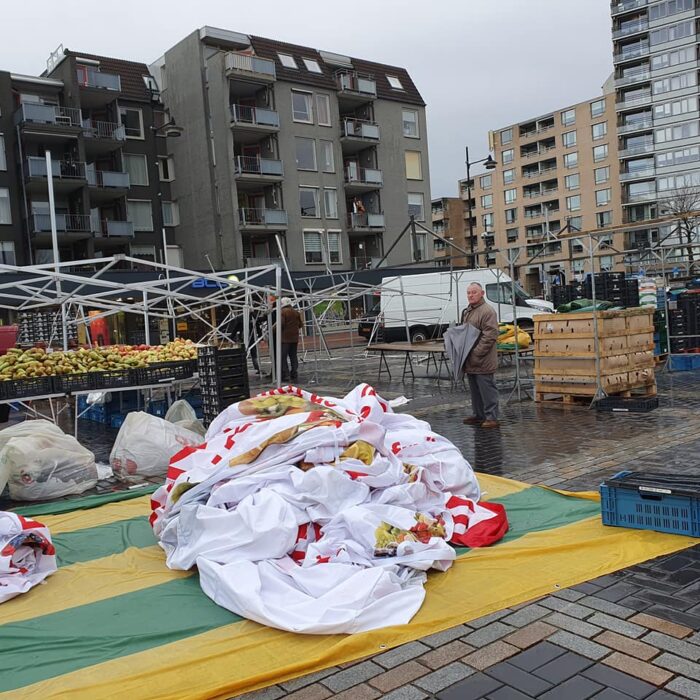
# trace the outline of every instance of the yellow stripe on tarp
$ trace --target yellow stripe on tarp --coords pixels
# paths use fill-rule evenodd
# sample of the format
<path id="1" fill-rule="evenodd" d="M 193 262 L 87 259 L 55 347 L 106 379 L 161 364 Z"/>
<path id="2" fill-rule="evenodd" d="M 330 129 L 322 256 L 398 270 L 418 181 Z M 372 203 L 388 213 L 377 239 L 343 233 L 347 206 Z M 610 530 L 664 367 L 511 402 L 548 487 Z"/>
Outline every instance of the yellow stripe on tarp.
<path id="1" fill-rule="evenodd" d="M 597 517 L 552 530 L 535 532 L 492 548 L 473 550 L 458 559 L 449 571 L 430 575 L 425 603 L 409 625 L 391 627 L 355 635 L 298 635 L 274 630 L 249 621 L 238 622 L 195 636 L 30 685 L 16 692 L 0 693 L 0 699 L 14 697 L 29 700 L 63 699 L 80 700 L 128 696 L 131 700 L 179 700 L 183 698 L 224 698 L 374 654 L 504 608 L 527 601 L 634 564 L 697 544 L 695 539 L 646 531 L 604 527 Z"/>
<path id="2" fill-rule="evenodd" d="M 532 487 L 533 485 L 502 477 L 478 473 L 476 474 L 482 493 L 482 500 L 490 500 L 499 499 L 509 495 L 517 493 Z"/>

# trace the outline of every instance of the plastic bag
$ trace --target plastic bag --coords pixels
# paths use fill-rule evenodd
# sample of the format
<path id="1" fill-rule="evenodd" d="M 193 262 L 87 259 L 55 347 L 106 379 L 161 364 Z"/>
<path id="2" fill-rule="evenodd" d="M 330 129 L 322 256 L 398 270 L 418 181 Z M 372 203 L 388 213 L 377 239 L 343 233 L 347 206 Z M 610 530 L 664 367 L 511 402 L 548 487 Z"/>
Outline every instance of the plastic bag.
<path id="1" fill-rule="evenodd" d="M 110 464 L 116 477 L 127 481 L 145 477 L 164 475 L 166 471 L 171 457 L 186 446 L 197 445 L 203 441 L 201 435 L 158 417 L 142 412 L 131 412 L 127 416 L 118 434 L 110 455 Z"/>
<path id="2" fill-rule="evenodd" d="M 8 484 L 10 499 L 21 501 L 43 500 L 81 493 L 95 486 L 97 482 L 97 473 L 94 454 L 80 445 L 74 437 L 66 434 L 54 424 L 45 420 L 30 420 L 0 431 L 0 491 Z"/>
<path id="3" fill-rule="evenodd" d="M 191 405 L 185 400 L 178 400 L 173 403 L 168 410 L 165 416 L 165 420 L 175 424 L 185 429 L 198 434 L 203 437 L 206 433 L 206 429 L 203 424 L 197 417 L 195 412 Z"/>

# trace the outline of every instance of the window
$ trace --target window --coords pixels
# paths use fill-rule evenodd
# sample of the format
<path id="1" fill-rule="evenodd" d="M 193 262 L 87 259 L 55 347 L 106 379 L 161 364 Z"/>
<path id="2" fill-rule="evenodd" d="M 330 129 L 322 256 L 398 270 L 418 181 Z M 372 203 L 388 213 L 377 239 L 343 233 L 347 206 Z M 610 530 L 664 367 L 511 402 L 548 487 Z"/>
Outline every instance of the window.
<path id="1" fill-rule="evenodd" d="M 512 149 L 507 149 L 509 150 L 504 150 L 501 155 L 503 164 L 507 164 L 512 162 L 514 157 L 514 150 Z"/>
<path id="2" fill-rule="evenodd" d="M 179 208 L 177 202 L 167 201 L 162 201 L 162 206 L 163 226 L 176 226 L 180 224 L 179 215 Z"/>
<path id="3" fill-rule="evenodd" d="M 593 148 L 593 158 L 594 162 L 598 162 L 607 158 L 608 156 L 608 144 L 597 146 Z"/>
<path id="4" fill-rule="evenodd" d="M 480 177 L 480 187 L 483 189 L 488 189 L 492 187 L 492 175 L 488 174 L 490 175 L 485 175 Z"/>
<path id="5" fill-rule="evenodd" d="M 577 141 L 576 135 L 576 131 L 570 131 L 562 134 L 562 138 L 564 147 L 569 148 L 575 146 Z"/>
<path id="6" fill-rule="evenodd" d="M 598 140 L 604 138 L 607 134 L 607 121 L 603 122 L 592 125 L 592 140 Z"/>
<path id="7" fill-rule="evenodd" d="M 612 211 L 606 211 L 602 212 L 596 212 L 596 222 L 598 228 L 602 228 L 607 227 L 612 225 Z"/>
<path id="8" fill-rule="evenodd" d="M 16 265 L 15 247 L 13 242 L 3 241 L 0 244 L 0 263 L 7 265 Z"/>
<path id="9" fill-rule="evenodd" d="M 482 224 L 485 230 L 488 231 L 492 229 L 494 225 L 494 217 L 493 213 L 488 213 L 483 215 L 482 216 Z"/>
<path id="10" fill-rule="evenodd" d="M 0 134 L 0 170 L 3 171 L 7 170 L 7 165 L 5 147 L 4 136 Z"/>
<path id="11" fill-rule="evenodd" d="M 315 94 L 317 123 L 323 126 L 331 126 L 330 105 L 329 96 L 325 94 Z"/>
<path id="12" fill-rule="evenodd" d="M 652 87 L 652 91 L 655 95 L 696 86 L 697 84 L 697 76 L 696 72 L 689 72 L 665 78 L 653 82 Z"/>
<path id="13" fill-rule="evenodd" d="M 402 120 L 403 136 L 411 138 L 419 138 L 418 113 L 416 110 L 408 110 L 404 109 L 402 112 Z"/>
<path id="14" fill-rule="evenodd" d="M 651 46 L 673 41 L 694 35 L 695 31 L 694 20 L 689 20 L 666 26 L 650 32 L 649 37 L 649 42 Z"/>
<path id="15" fill-rule="evenodd" d="M 320 140 L 321 159 L 322 169 L 325 172 L 331 173 L 335 172 L 333 142 L 326 140 Z"/>
<path id="16" fill-rule="evenodd" d="M 164 182 L 171 182 L 175 180 L 174 161 L 172 157 L 166 156 L 158 156 L 159 179 Z"/>
<path id="17" fill-rule="evenodd" d="M 322 70 L 317 60 L 313 59 L 301 58 L 305 66 L 308 71 L 314 73 L 322 73 Z"/>
<path id="18" fill-rule="evenodd" d="M 700 161 L 700 146 L 690 146 L 685 148 L 661 154 L 656 156 L 656 163 L 658 167 L 664 167 L 689 163 Z"/>
<path id="19" fill-rule="evenodd" d="M 394 76 L 386 75 L 387 79 L 391 88 L 399 90 L 403 90 L 404 89 L 398 77 Z"/>
<path id="20" fill-rule="evenodd" d="M 519 228 L 511 228 L 506 230 L 507 242 L 511 243 L 517 241 L 519 234 Z"/>
<path id="21" fill-rule="evenodd" d="M 299 137 L 295 137 L 296 157 L 297 170 L 317 171 L 316 149 L 316 144 L 314 139 Z"/>
<path id="22" fill-rule="evenodd" d="M 292 90 L 292 103 L 293 121 L 304 123 L 313 123 L 312 102 L 312 95 L 308 93 Z"/>
<path id="23" fill-rule="evenodd" d="M 135 108 L 119 107 L 120 122 L 124 127 L 126 137 L 134 139 L 144 139 L 143 122 L 142 112 L 141 109 Z"/>
<path id="24" fill-rule="evenodd" d="M 601 184 L 607 182 L 610 178 L 610 169 L 609 165 L 604 167 L 594 169 L 594 178 L 595 184 Z"/>
<path id="25" fill-rule="evenodd" d="M 698 101 L 696 96 L 687 98 L 654 106 L 653 110 L 654 118 L 663 118 L 687 113 L 697 111 L 698 107 Z"/>
<path id="26" fill-rule="evenodd" d="M 608 255 L 599 257 L 600 263 L 600 267 L 602 271 L 608 271 L 612 270 L 613 266 L 613 256 L 606 256 Z"/>
<path id="27" fill-rule="evenodd" d="M 130 256 L 136 258 L 149 261 L 155 262 L 155 246 L 139 245 L 130 245 Z"/>
<path id="28" fill-rule="evenodd" d="M 569 225 L 572 230 L 577 231 L 582 230 L 583 220 L 581 216 L 576 216 L 574 217 L 569 217 L 568 220 Z"/>
<path id="29" fill-rule="evenodd" d="M 323 263 L 323 253 L 321 237 L 321 232 L 317 231 L 304 231 L 303 234 L 305 261 L 308 264 Z"/>
<path id="30" fill-rule="evenodd" d="M 307 218 L 320 218 L 319 215 L 318 192 L 317 188 L 301 187 L 299 189 L 299 199 L 301 216 Z"/>
<path id="31" fill-rule="evenodd" d="M 500 132 L 500 137 L 501 145 L 506 145 L 512 143 L 513 132 L 512 128 L 504 130 Z"/>
<path id="32" fill-rule="evenodd" d="M 649 19 L 654 20 L 661 19 L 671 15 L 686 11 L 694 7 L 694 0 L 668 0 L 667 2 L 663 2 L 649 8 Z"/>
<path id="33" fill-rule="evenodd" d="M 602 206 L 609 203 L 611 200 L 611 188 L 606 188 L 608 189 L 596 190 L 596 206 Z"/>
<path id="34" fill-rule="evenodd" d="M 503 184 L 509 184 L 514 182 L 515 176 L 515 170 L 513 169 L 503 170 Z"/>
<path id="35" fill-rule="evenodd" d="M 421 153 L 418 151 L 405 151 L 405 164 L 406 178 L 409 180 L 422 180 L 422 176 Z"/>
<path id="36" fill-rule="evenodd" d="M 696 121 L 692 121 L 681 124 L 659 129 L 655 131 L 655 139 L 656 143 L 663 143 L 681 139 L 694 137 L 700 135 L 700 122 Z"/>
<path id="37" fill-rule="evenodd" d="M 695 47 L 685 47 L 677 50 L 655 55 L 651 60 L 651 66 L 652 70 L 656 70 L 678 65 L 688 62 L 696 60 Z"/>
<path id="38" fill-rule="evenodd" d="M 297 63 L 292 55 L 286 54 L 278 53 L 278 57 L 283 67 L 293 69 L 298 69 Z"/>
<path id="39" fill-rule="evenodd" d="M 135 231 L 153 231 L 152 205 L 150 200 L 127 200 L 127 219 L 132 222 Z"/>
<path id="40" fill-rule="evenodd" d="M 573 152 L 564 155 L 563 159 L 565 168 L 570 169 L 578 166 L 578 152 Z"/>
<path id="41" fill-rule="evenodd" d="M 323 192 L 324 200 L 324 214 L 327 219 L 337 219 L 338 215 L 337 192 L 336 188 L 324 188 Z"/>
<path id="42" fill-rule="evenodd" d="M 511 204 L 516 201 L 517 193 L 517 189 L 513 188 L 512 189 L 508 189 L 504 191 L 504 198 L 505 204 Z"/>
<path id="43" fill-rule="evenodd" d="M 505 210 L 505 219 L 507 224 L 511 224 L 517 221 L 517 208 L 511 208 Z"/>
<path id="44" fill-rule="evenodd" d="M 425 260 L 427 256 L 427 245 L 426 234 L 422 233 L 418 233 L 411 237 L 413 260 L 417 262 L 420 261 Z"/>
<path id="45" fill-rule="evenodd" d="M 575 211 L 580 210 L 581 206 L 581 199 L 580 195 L 575 195 L 566 198 L 567 208 L 570 211 Z"/>
<path id="46" fill-rule="evenodd" d="M 129 184 L 132 186 L 149 186 L 147 159 L 145 155 L 133 154 L 125 154 L 123 156 L 123 164 L 126 171 L 129 175 Z"/>
<path id="47" fill-rule="evenodd" d="M 408 214 L 414 216 L 416 220 L 423 221 L 424 219 L 424 195 L 421 193 L 408 193 Z"/>
<path id="48" fill-rule="evenodd" d="M 598 100 L 591 103 L 590 104 L 591 117 L 594 118 L 602 115 L 605 111 L 605 98 Z"/>
<path id="49" fill-rule="evenodd" d="M 580 176 L 578 172 L 574 174 L 568 175 L 565 178 L 565 185 L 566 189 L 571 190 L 580 188 Z"/>
<path id="50" fill-rule="evenodd" d="M 569 109 L 561 113 L 561 122 L 563 126 L 569 126 L 574 124 L 576 120 L 576 114 L 575 109 Z"/>
<path id="51" fill-rule="evenodd" d="M 11 210 L 9 194 L 9 188 L 0 188 L 0 224 L 12 224 Z"/>
<path id="52" fill-rule="evenodd" d="M 491 194 L 487 194 L 489 195 L 485 195 L 481 196 L 481 204 L 482 208 L 491 208 L 493 205 L 493 195 Z"/>
<path id="53" fill-rule="evenodd" d="M 341 235 L 339 231 L 328 231 L 327 235 L 330 263 L 342 263 L 341 252 Z"/>

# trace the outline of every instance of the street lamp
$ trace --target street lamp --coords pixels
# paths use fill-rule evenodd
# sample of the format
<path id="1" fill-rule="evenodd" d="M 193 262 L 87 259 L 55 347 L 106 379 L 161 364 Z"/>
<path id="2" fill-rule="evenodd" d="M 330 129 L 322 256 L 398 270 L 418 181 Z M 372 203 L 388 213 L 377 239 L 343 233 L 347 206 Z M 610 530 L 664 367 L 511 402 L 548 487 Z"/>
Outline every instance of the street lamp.
<path id="1" fill-rule="evenodd" d="M 468 222 L 470 248 L 470 260 L 469 265 L 470 269 L 474 269 L 475 255 L 474 236 L 472 216 L 471 176 L 470 171 L 471 165 L 475 165 L 479 163 L 484 163 L 485 170 L 494 170 L 497 164 L 490 154 L 485 158 L 478 160 L 470 161 L 469 154 L 469 149 L 467 145 L 465 148 L 466 160 L 467 188 Z"/>

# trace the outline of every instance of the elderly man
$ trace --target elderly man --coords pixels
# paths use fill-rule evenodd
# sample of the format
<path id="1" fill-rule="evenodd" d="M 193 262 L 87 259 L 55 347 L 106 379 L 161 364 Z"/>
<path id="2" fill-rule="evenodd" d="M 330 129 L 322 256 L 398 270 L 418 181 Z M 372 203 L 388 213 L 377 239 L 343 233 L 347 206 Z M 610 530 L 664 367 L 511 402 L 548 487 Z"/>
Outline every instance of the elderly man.
<path id="1" fill-rule="evenodd" d="M 467 291 L 468 306 L 462 314 L 462 323 L 471 325 L 480 331 L 480 337 L 468 355 L 464 367 L 468 379 L 474 415 L 463 420 L 466 425 L 479 425 L 484 428 L 498 428 L 498 391 L 494 376 L 498 363 L 497 350 L 498 324 L 495 310 L 484 301 L 484 289 L 476 282 L 469 285 Z"/>

